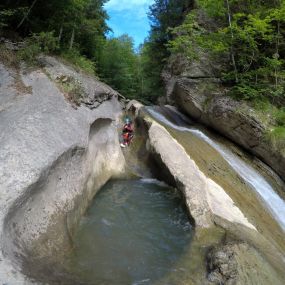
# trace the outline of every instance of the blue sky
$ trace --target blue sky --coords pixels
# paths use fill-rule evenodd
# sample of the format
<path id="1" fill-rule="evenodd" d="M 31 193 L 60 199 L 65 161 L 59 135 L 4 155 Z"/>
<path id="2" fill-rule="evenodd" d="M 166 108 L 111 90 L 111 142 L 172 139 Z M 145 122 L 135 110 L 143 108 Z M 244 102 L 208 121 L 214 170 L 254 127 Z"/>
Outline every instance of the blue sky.
<path id="1" fill-rule="evenodd" d="M 150 28 L 149 23 L 147 16 L 148 8 L 155 0 L 111 0 L 106 3 L 105 7 L 108 13 L 110 18 L 107 24 L 112 28 L 114 37 L 119 36 L 123 34 L 128 34 L 134 38 L 135 46 L 138 47 L 144 40 L 147 36 Z"/>

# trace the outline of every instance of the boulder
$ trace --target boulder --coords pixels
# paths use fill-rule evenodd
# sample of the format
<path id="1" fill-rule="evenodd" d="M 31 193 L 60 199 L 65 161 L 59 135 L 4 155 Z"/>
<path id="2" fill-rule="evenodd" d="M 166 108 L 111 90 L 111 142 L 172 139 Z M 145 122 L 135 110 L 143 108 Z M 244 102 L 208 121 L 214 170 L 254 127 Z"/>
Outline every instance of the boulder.
<path id="1" fill-rule="evenodd" d="M 207 254 L 208 272 L 208 279 L 211 284 L 223 284 L 227 285 L 238 284 L 258 284 L 262 285 L 273 284 L 281 284 L 284 282 L 276 277 L 277 275 L 275 271 L 271 266 L 255 248 L 243 242 L 231 242 L 213 249 Z"/>
<path id="2" fill-rule="evenodd" d="M 136 100 L 131 100 L 126 106 L 126 110 L 131 113 L 132 113 L 135 119 L 138 116 L 139 112 L 139 111 L 144 105 L 138 101 Z"/>

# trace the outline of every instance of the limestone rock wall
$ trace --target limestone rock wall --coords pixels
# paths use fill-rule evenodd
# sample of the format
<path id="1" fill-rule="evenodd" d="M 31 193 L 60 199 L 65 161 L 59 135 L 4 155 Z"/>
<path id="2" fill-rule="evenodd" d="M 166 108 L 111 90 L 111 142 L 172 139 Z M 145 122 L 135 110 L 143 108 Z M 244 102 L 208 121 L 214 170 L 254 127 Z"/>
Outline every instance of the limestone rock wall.
<path id="1" fill-rule="evenodd" d="M 0 282 L 11 284 L 32 284 L 32 277 L 44 275 L 43 266 L 60 260 L 71 246 L 72 232 L 78 220 L 99 188 L 111 177 L 120 176 L 124 172 L 125 162 L 118 140 L 117 125 L 121 111 L 117 92 L 89 76 L 79 73 L 54 58 L 45 58 L 43 69 L 15 71 L 11 70 L 0 64 L 0 79 L 1 83 L 0 100 L 0 213 Z M 65 98 L 61 89 L 54 80 L 57 73 L 67 77 L 74 76 L 85 89 L 79 105 L 75 106 Z M 33 267 L 33 274 L 29 269 Z"/>

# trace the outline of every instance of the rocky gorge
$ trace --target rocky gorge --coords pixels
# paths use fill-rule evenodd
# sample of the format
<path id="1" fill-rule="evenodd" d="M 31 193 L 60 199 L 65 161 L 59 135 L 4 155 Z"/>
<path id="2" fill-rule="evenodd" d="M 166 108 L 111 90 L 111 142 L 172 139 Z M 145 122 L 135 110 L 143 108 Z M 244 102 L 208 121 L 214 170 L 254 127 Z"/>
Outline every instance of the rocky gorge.
<path id="1" fill-rule="evenodd" d="M 166 90 L 166 101 L 171 104 L 174 104 L 195 120 L 213 129 L 241 146 L 251 153 L 259 158 L 267 164 L 284 180 L 285 174 L 285 157 L 284 146 L 279 147 L 273 144 L 268 137 L 270 130 L 270 125 L 263 111 L 257 111 L 244 101 L 238 101 L 229 95 L 229 88 L 222 84 L 221 74 L 225 64 L 222 60 L 219 61 L 211 59 L 208 54 L 202 54 L 199 59 L 191 62 L 186 59 L 182 56 L 176 56 L 170 59 L 162 74 Z"/>
<path id="2" fill-rule="evenodd" d="M 284 240 L 284 183 L 271 169 L 225 139 L 190 120 L 172 106 L 156 107 L 145 107 L 137 101 L 132 101 L 125 105 L 120 94 L 95 78 L 78 71 L 58 59 L 51 57 L 40 57 L 41 67 L 34 69 L 23 67 L 19 71 L 0 65 L 0 132 L 0 183 L 1 187 L 0 216 L 1 249 L 0 264 L 0 281 L 5 284 L 81 284 L 64 266 L 64 259 L 73 248 L 73 236 L 80 220 L 99 189 L 110 179 L 139 177 L 156 178 L 167 183 L 181 192 L 188 216 L 194 229 L 194 237 L 177 266 L 185 269 L 178 272 L 173 271 L 154 284 L 282 284 L 285 277 L 284 266 L 285 247 Z M 211 102 L 194 95 L 202 89 L 198 82 L 195 88 L 191 84 L 202 79 L 169 77 L 169 92 L 181 108 L 195 118 L 208 125 L 216 120 L 204 121 L 202 106 L 211 106 Z M 118 129 L 121 125 L 124 106 L 136 122 L 136 135 L 130 149 L 120 149 Z M 260 135 L 258 126 L 251 122 L 251 137 L 243 134 L 248 131 L 247 121 L 243 125 L 238 123 L 232 136 L 224 134 L 240 145 L 250 145 L 258 150 L 266 148 L 253 141 Z M 271 153 L 272 159 L 264 159 L 282 178 L 283 165 L 279 155 Z M 223 110 L 214 112 L 221 121 L 215 123 L 219 127 L 224 125 L 231 129 L 227 113 Z M 256 155 L 263 158 L 263 152 L 257 150 Z M 229 102 L 216 106 L 233 106 Z"/>
<path id="3" fill-rule="evenodd" d="M 208 284 L 204 278 L 205 272 L 197 270 L 197 264 L 203 264 L 205 257 L 208 253 L 208 280 L 216 284 L 267 284 L 271 281 L 275 284 L 282 283 L 282 267 L 284 251 L 283 237 L 284 226 L 280 223 L 272 220 L 265 221 L 268 217 L 261 218 L 264 214 L 263 202 L 251 196 L 249 188 L 242 194 L 244 185 L 239 185 L 241 178 L 247 184 L 247 178 L 233 165 L 239 159 L 233 154 L 228 161 L 225 153 L 220 152 L 227 163 L 222 162 L 215 151 L 208 149 L 209 143 L 219 152 L 218 146 L 223 144 L 220 140 L 213 143 L 216 138 L 199 127 L 200 132 L 192 122 L 188 128 L 189 121 L 170 106 L 166 108 L 155 108 L 141 109 L 139 117 L 143 119 L 148 127 L 148 140 L 147 145 L 161 171 L 160 179 L 165 180 L 179 189 L 183 194 L 184 199 L 195 226 L 195 237 L 190 250 L 191 254 L 195 256 L 200 255 L 200 259 L 195 259 L 196 264 L 189 265 L 189 270 L 192 274 L 191 284 Z M 281 186 L 274 189 L 284 192 L 284 183 L 276 176 L 276 182 Z M 279 208 L 281 220 L 283 220 L 284 201 L 281 197 Z M 276 269 L 281 275 L 277 279 L 270 272 Z M 274 234 L 266 229 L 269 224 L 275 228 Z M 246 260 L 253 258 L 246 267 L 242 260 Z M 260 180 L 255 175 L 252 171 L 249 175 L 254 179 Z M 261 185 L 248 184 L 258 190 Z M 185 278 L 181 284 L 187 284 L 189 276 Z M 251 213 L 247 210 L 251 207 L 255 208 Z M 268 272 L 263 277 L 261 272 Z M 243 156 L 240 152 L 237 157 Z M 245 170 L 250 172 L 251 167 Z M 231 175 L 233 169 L 236 173 Z M 240 177 L 237 181 L 235 175 Z M 207 142 L 203 146 L 203 140 Z M 206 251 L 201 253 L 202 248 Z M 258 272 L 257 276 L 254 272 Z"/>
<path id="4" fill-rule="evenodd" d="M 47 275 L 46 268 L 48 264 L 53 264 L 63 256 L 71 247 L 70 236 L 79 219 L 88 206 L 94 195 L 109 178 L 123 174 L 125 161 L 119 145 L 116 125 L 121 114 L 121 107 L 117 99 L 118 93 L 95 79 L 78 72 L 71 68 L 64 65 L 54 58 L 41 58 L 45 68 L 28 71 L 14 71 L 1 64 L 1 109 L 0 113 L 1 119 L 1 180 L 1 255 L 0 276 L 1 282 L 8 284 L 28 284 L 33 282 L 19 271 L 19 266 L 26 268 L 26 272 L 30 272 L 30 277 Z M 60 78 L 63 74 L 66 81 L 78 81 L 83 92 L 81 106 L 75 106 L 73 102 L 64 98 L 63 83 Z M 16 87 L 20 85 L 27 86 L 28 93 Z"/>

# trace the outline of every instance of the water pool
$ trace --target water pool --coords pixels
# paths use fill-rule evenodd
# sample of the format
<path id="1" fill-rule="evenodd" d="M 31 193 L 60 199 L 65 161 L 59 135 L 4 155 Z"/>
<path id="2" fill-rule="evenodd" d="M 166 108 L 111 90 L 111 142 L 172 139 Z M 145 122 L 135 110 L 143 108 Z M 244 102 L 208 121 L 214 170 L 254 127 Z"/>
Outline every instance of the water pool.
<path id="1" fill-rule="evenodd" d="M 69 258 L 70 265 L 84 284 L 106 284 L 110 285 L 129 284 L 153 284 L 168 274 L 185 270 L 178 265 L 185 248 L 189 246 L 192 235 L 192 230 L 183 201 L 178 191 L 156 180 L 150 179 L 141 179 L 139 180 L 118 180 L 108 182 L 96 196 L 91 206 L 81 221 L 74 240 L 75 246 L 73 253 Z"/>

